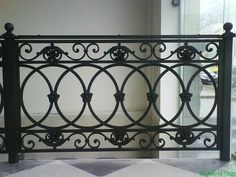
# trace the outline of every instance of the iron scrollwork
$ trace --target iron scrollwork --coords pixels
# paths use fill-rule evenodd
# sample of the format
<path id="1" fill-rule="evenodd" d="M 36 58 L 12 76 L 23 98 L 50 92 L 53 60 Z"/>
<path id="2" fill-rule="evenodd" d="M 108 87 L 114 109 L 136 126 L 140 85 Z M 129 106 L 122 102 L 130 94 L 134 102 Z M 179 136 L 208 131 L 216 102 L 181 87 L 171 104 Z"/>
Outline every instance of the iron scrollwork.
<path id="1" fill-rule="evenodd" d="M 59 131 L 54 130 L 50 131 L 46 134 L 44 139 L 41 139 L 41 141 L 45 144 L 50 147 L 54 147 L 52 148 L 54 149 L 59 146 L 60 146 L 65 143 L 66 139 L 65 141 L 64 136 L 60 131 Z"/>
<path id="2" fill-rule="evenodd" d="M 176 50 L 178 51 L 174 51 L 177 53 L 177 57 L 182 61 L 186 62 L 190 62 L 192 60 L 196 57 L 196 53 L 200 54 L 197 49 L 191 46 L 181 46 Z"/>
<path id="3" fill-rule="evenodd" d="M 118 44 L 118 46 L 111 47 L 107 52 L 104 52 L 105 55 L 110 54 L 110 58 L 115 61 L 119 62 L 120 61 L 124 61 L 129 57 L 129 53 L 134 53 L 134 51 L 131 51 L 128 47 L 124 46 L 121 46 L 121 44 Z"/>
<path id="4" fill-rule="evenodd" d="M 80 55 L 76 58 L 72 57 L 69 52 L 65 51 L 60 47 L 55 45 L 56 42 L 52 43 L 44 48 L 37 52 L 35 56 L 28 58 L 23 55 L 25 54 L 32 54 L 33 50 L 32 44 L 26 42 L 21 44 L 19 48 L 20 48 L 20 58 L 26 61 L 33 61 L 38 58 L 42 55 L 43 59 L 51 63 L 57 63 L 64 57 L 74 61 L 79 61 L 83 59 L 89 59 L 92 61 L 96 61 L 107 58 L 108 54 L 110 59 L 116 62 L 123 62 L 131 56 L 135 59 L 145 61 L 153 58 L 157 60 L 165 60 L 169 59 L 176 54 L 179 60 L 185 62 L 190 62 L 198 56 L 205 60 L 212 60 L 217 58 L 219 53 L 218 48 L 219 48 L 218 44 L 214 42 L 210 42 L 204 45 L 206 50 L 202 51 L 193 46 L 187 44 L 186 42 L 184 45 L 180 46 L 176 49 L 168 54 L 167 49 L 166 43 L 161 41 L 155 42 L 157 43 L 149 42 L 151 43 L 145 42 L 136 43 L 137 47 L 138 45 L 139 50 L 133 50 L 127 45 L 119 43 L 117 45 L 106 47 L 105 48 L 100 46 L 101 44 L 93 42 L 86 45 L 86 43 L 77 42 L 72 45 L 72 50 L 75 54 Z M 102 47 L 103 51 L 100 51 Z M 159 55 L 164 54 L 166 55 Z"/>
<path id="5" fill-rule="evenodd" d="M 115 129 L 112 133 L 110 138 L 109 141 L 110 143 L 114 145 L 119 146 L 120 149 L 123 146 L 128 144 L 131 140 L 129 137 L 128 133 L 124 130 L 120 129 Z"/>
<path id="6" fill-rule="evenodd" d="M 189 145 L 193 144 L 194 141 L 196 141 L 196 139 L 200 138 L 193 135 L 195 134 L 190 130 L 185 128 L 184 129 L 180 129 L 179 132 L 178 130 L 174 138 L 172 136 L 171 139 L 174 139 L 177 144 L 178 142 L 178 144 L 183 146 L 185 149 L 187 145 Z"/>
<path id="7" fill-rule="evenodd" d="M 179 145 L 183 146 L 183 149 L 187 149 L 189 146 L 194 144 L 197 140 L 199 141 L 203 138 L 203 145 L 207 148 L 214 148 L 216 144 L 216 140 L 217 138 L 215 132 L 211 131 L 193 132 L 191 129 L 181 128 L 173 135 L 169 132 L 163 130 L 155 132 L 141 131 L 134 134 L 123 129 L 115 129 L 110 132 L 91 132 L 83 133 L 85 132 L 65 133 L 56 130 L 52 131 L 48 131 L 44 136 L 34 133 L 29 133 L 25 134 L 22 138 L 22 144 L 23 150 L 29 151 L 38 149 L 34 146 L 38 143 L 33 138 L 29 139 L 25 142 L 26 136 L 32 136 L 38 139 L 38 142 L 41 142 L 55 150 L 59 147 L 63 147 L 63 145 L 67 142 L 73 141 L 74 149 L 81 150 L 98 150 L 101 145 L 102 139 L 109 142 L 113 150 L 117 150 L 128 149 L 131 142 L 135 142 L 139 143 L 134 146 L 136 147 L 131 147 L 132 149 L 141 150 L 157 150 L 166 148 L 166 139 L 162 138 L 162 134 L 169 136 L 169 139 L 175 141 Z M 205 134 L 212 134 L 212 138 L 203 136 Z M 63 135 L 67 133 L 67 136 Z M 0 138 L 4 140 L 2 136 Z"/>
<path id="8" fill-rule="evenodd" d="M 56 46 L 53 45 L 55 44 L 51 44 L 51 45 L 44 48 L 36 55 L 42 55 L 44 59 L 48 61 L 48 62 L 52 62 L 56 63 L 62 58 L 62 54 L 67 55 L 68 55 L 68 53 L 63 51 L 62 49 Z"/>
<path id="9" fill-rule="evenodd" d="M 170 136 L 170 139 L 175 141 L 178 144 L 183 146 L 183 148 L 185 148 L 189 145 L 191 145 L 197 140 L 201 140 L 199 139 L 203 138 L 203 145 L 207 148 L 213 148 L 216 144 L 216 139 L 217 141 L 216 134 L 212 131 L 204 131 L 197 134 L 193 134 L 195 133 L 190 129 L 185 128 L 181 128 L 176 132 L 175 136 Z M 213 136 L 212 138 L 208 137 L 202 137 L 203 134 L 211 134 Z"/>
<path id="10" fill-rule="evenodd" d="M 69 139 L 65 139 L 63 134 L 60 131 L 56 130 L 50 130 L 52 131 L 48 131 L 48 133 L 46 133 L 44 138 L 42 138 L 39 134 L 33 133 L 26 133 L 22 138 L 22 145 L 23 149 L 28 150 L 32 150 L 34 149 L 36 144 L 35 140 L 31 139 L 27 140 L 27 146 L 25 143 L 25 139 L 29 136 L 30 136 L 34 137 L 38 139 L 38 142 L 41 142 L 48 146 L 53 148 L 54 149 L 55 149 L 60 146 L 64 144 Z"/>
<path id="11" fill-rule="evenodd" d="M 215 132 L 211 131 L 204 131 L 198 134 L 199 140 L 201 136 L 205 134 L 208 134 L 212 136 L 212 138 L 208 137 L 204 137 L 203 142 L 204 146 L 207 148 L 211 148 L 215 146 L 216 146 L 217 140 L 217 134 Z"/>

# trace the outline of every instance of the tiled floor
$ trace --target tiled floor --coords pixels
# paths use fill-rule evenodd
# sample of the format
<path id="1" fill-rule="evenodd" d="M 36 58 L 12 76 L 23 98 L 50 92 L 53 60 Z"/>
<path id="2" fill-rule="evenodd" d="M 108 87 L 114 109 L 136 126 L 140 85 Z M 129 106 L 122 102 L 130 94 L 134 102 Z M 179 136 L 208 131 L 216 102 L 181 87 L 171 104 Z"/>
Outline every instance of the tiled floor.
<path id="1" fill-rule="evenodd" d="M 217 160 L 198 159 L 192 160 L 194 159 L 92 159 L 87 160 L 83 159 L 79 159 L 75 160 L 53 160 L 47 161 L 27 160 L 21 161 L 17 164 L 0 163 L 0 177 L 60 177 L 160 177 L 194 177 L 205 176 L 219 176 L 223 177 L 230 176 L 236 176 L 236 161 L 226 162 L 228 163 Z"/>

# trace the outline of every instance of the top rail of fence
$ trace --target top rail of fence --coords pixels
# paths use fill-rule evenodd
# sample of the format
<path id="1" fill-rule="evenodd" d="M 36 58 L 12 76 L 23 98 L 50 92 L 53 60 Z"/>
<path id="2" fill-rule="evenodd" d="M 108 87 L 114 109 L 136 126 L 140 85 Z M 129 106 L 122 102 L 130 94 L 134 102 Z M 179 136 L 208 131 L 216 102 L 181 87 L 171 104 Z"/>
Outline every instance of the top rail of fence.
<path id="1" fill-rule="evenodd" d="M 54 40 L 66 39 L 89 40 L 95 39 L 97 40 L 101 39 L 100 40 L 106 39 L 107 40 L 128 40 L 126 39 L 133 40 L 159 40 L 164 39 L 162 40 L 169 39 L 221 39 L 222 37 L 222 35 L 215 35 L 209 34 L 205 35 L 199 34 L 197 35 L 18 35 L 14 36 L 14 38 L 20 40 L 29 39 L 33 40 L 48 39 L 56 39 Z M 2 35 L 1 34 L 0 39 L 4 39 L 5 37 Z"/>

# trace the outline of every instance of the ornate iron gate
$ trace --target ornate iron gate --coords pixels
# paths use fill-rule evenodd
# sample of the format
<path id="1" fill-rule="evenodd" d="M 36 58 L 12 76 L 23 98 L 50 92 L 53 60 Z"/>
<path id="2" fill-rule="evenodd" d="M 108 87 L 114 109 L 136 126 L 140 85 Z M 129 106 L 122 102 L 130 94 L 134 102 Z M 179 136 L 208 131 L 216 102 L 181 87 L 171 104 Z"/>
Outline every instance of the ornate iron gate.
<path id="1" fill-rule="evenodd" d="M 222 35 L 193 35 L 117 36 L 46 36 L 35 36 L 27 35 L 15 36 L 12 32 L 14 28 L 12 24 L 5 24 L 6 33 L 2 35 L 0 52 L 3 60 L 0 64 L 3 70 L 3 82 L 0 86 L 1 97 L 0 112 L 4 111 L 5 127 L 0 128 L 1 153 L 9 153 L 9 163 L 17 162 L 18 153 L 37 152 L 57 152 L 110 151 L 148 151 L 171 150 L 220 150 L 220 159 L 228 161 L 230 157 L 230 116 L 232 41 L 234 35 L 231 31 L 232 26 L 229 22 L 223 26 L 226 32 Z M 206 116 L 200 117 L 193 110 L 191 106 L 191 100 L 195 93 L 191 93 L 191 86 L 200 73 L 204 73 L 212 84 L 215 92 L 213 105 Z M 158 105 L 161 96 L 158 91 L 161 80 L 167 74 L 171 74 L 178 81 L 180 89 L 179 93 L 180 103 L 179 109 L 173 117 L 167 119 L 161 112 Z M 25 94 L 29 93 L 28 86 L 29 80 L 35 80 L 36 75 L 46 83 L 47 94 L 42 97 L 47 99 L 48 107 L 43 115 L 33 116 L 25 99 Z M 69 118 L 60 107 L 61 94 L 60 85 L 68 75 L 73 76 L 80 88 L 76 94 L 80 95 L 81 104 L 78 105 L 78 113 Z M 98 77 L 106 77 L 112 85 L 112 94 L 111 99 L 114 103 L 114 107 L 107 116 L 99 115 L 91 102 L 98 93 L 92 89 Z M 143 94 L 145 109 L 137 113 L 129 112 L 129 104 L 125 103 L 128 96 L 132 91 L 127 94 L 127 86 L 134 75 L 138 75 L 144 83 L 146 90 Z M 192 67 L 195 71 L 186 84 L 183 80 L 179 71 L 184 67 Z M 179 121 L 184 108 L 188 110 L 195 123 L 183 125 Z M 215 80 L 207 69 L 213 66 L 219 67 L 219 79 Z M 88 71 L 92 70 L 86 82 L 82 71 Z M 178 145 L 173 147 L 167 145 L 167 141 L 174 141 Z M 160 72 L 153 75 L 148 74 L 149 69 Z M 132 95 L 130 104 L 135 104 L 135 95 Z M 214 111 L 218 112 L 215 122 L 212 115 Z M 51 116 L 55 114 L 54 120 L 47 124 Z M 169 46 L 175 44 L 175 50 L 169 50 Z M 55 75 L 45 70 L 55 69 Z M 201 50 L 198 49 L 197 45 L 205 46 Z M 85 113 L 89 113 L 90 117 L 86 119 Z M 123 76 L 117 78 L 118 73 Z"/>

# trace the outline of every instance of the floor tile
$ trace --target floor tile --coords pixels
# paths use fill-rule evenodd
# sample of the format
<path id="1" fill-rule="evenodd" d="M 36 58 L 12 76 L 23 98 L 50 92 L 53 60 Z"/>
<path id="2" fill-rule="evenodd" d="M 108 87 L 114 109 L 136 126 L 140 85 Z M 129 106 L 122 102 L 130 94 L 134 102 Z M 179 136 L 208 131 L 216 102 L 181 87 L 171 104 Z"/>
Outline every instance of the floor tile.
<path id="1" fill-rule="evenodd" d="M 96 160 L 83 161 L 83 160 L 76 163 L 71 163 L 71 165 L 78 168 L 95 175 L 98 176 L 104 176 L 113 172 L 129 166 L 135 163 L 135 161 L 129 160 L 116 160 L 118 159 L 112 160 L 113 159 L 106 160 L 94 159 Z"/>
<path id="2" fill-rule="evenodd" d="M 49 163 L 36 167 L 13 174 L 6 176 L 9 177 L 79 177 L 95 177 L 95 176 L 86 172 L 82 170 L 67 164 L 60 161 L 54 161 Z"/>
<path id="3" fill-rule="evenodd" d="M 224 166 L 229 162 L 226 162 L 215 159 L 157 159 L 156 161 L 175 167 L 179 168 L 196 173 L 200 173 L 201 171 L 210 170 L 208 171 L 213 171 L 223 167 Z"/>
<path id="4" fill-rule="evenodd" d="M 184 170 L 174 167 L 164 164 L 155 161 L 149 160 L 143 160 L 143 161 L 117 171 L 113 173 L 106 176 L 104 177 L 159 177 L 157 176 L 164 177 L 198 177 L 199 175 L 195 173 L 194 173 Z"/>
<path id="5" fill-rule="evenodd" d="M 46 176 L 55 177 L 73 177 L 77 176 L 82 177 L 147 177 L 194 177 L 199 176 L 203 177 L 202 173 L 211 173 L 215 172 L 223 173 L 236 176 L 236 161 L 225 162 L 215 159 L 145 159 L 147 160 L 141 159 L 62 159 L 60 160 L 52 160 L 48 161 L 40 160 L 23 160 L 16 164 L 0 163 L 0 177 L 48 177 Z"/>
<path id="6" fill-rule="evenodd" d="M 16 173 L 23 170 L 30 169 L 34 167 L 36 167 L 47 163 L 50 161 L 41 161 L 31 160 L 27 160 L 25 161 L 21 161 L 18 163 L 14 164 L 10 164 L 6 162 L 4 162 L 0 163 L 0 177 L 3 177 L 10 174 Z"/>
<path id="7" fill-rule="evenodd" d="M 202 172 L 209 176 L 220 177 L 228 177 L 228 176 L 232 177 L 236 177 L 236 161 L 231 161 L 229 162 L 224 166 L 223 167 L 218 169 L 214 171 L 210 170 L 206 170 Z"/>

